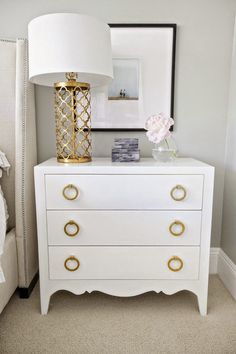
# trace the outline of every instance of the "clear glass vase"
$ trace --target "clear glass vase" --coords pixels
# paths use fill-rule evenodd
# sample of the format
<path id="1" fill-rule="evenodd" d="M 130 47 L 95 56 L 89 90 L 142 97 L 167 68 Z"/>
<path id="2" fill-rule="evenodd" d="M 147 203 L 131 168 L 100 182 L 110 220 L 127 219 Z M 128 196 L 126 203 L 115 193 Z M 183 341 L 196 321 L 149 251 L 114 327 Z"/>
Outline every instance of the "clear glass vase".
<path id="1" fill-rule="evenodd" d="M 164 162 L 173 161 L 177 156 L 177 149 L 176 144 L 173 138 L 174 137 L 170 137 L 166 139 L 165 139 L 158 144 L 155 144 L 155 148 L 152 149 L 152 154 L 153 158 L 157 161 Z"/>

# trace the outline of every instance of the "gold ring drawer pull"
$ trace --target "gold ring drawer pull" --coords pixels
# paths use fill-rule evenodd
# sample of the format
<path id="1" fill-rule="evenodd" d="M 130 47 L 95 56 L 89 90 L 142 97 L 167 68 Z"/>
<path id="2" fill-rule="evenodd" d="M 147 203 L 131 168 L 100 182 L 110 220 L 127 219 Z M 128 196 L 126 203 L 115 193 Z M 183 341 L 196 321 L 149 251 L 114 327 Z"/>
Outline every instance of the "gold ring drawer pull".
<path id="1" fill-rule="evenodd" d="M 71 256 L 67 258 L 64 263 L 64 266 L 68 271 L 73 272 L 77 270 L 80 266 L 80 263 L 78 259 L 74 256 Z M 69 261 L 75 262 L 75 266 L 71 268 L 72 267 L 68 266 L 68 262 L 71 262 Z"/>
<path id="2" fill-rule="evenodd" d="M 185 199 L 187 194 L 186 190 L 183 186 L 179 185 L 177 185 L 173 188 L 172 189 L 170 193 L 172 199 L 176 201 L 181 201 Z M 180 196 L 176 196 L 176 191 L 181 191 L 181 195 Z"/>
<path id="3" fill-rule="evenodd" d="M 65 234 L 70 237 L 74 237 L 80 232 L 80 228 L 78 224 L 75 221 L 71 220 L 65 224 L 64 229 Z M 75 226 L 75 231 L 73 232 L 69 232 L 67 228 L 69 227 L 67 226 Z"/>
<path id="4" fill-rule="evenodd" d="M 183 267 L 183 263 L 182 259 L 177 256 L 174 256 L 170 258 L 168 262 L 168 267 L 171 271 L 176 272 L 180 271 Z M 170 264 L 172 264 L 172 262 L 178 262 L 179 264 L 179 266 L 178 267 L 174 267 Z"/>
<path id="5" fill-rule="evenodd" d="M 74 185 L 73 184 L 70 184 L 66 185 L 63 189 L 63 195 L 65 199 L 70 200 L 74 200 L 78 197 L 79 193 L 79 192 L 78 188 Z M 73 190 L 74 192 L 72 196 L 68 195 L 67 192 L 69 190 Z"/>
<path id="6" fill-rule="evenodd" d="M 185 231 L 185 226 L 181 221 L 177 220 L 176 220 L 170 224 L 169 229 L 169 230 L 172 235 L 177 237 L 183 235 Z M 176 226 L 180 226 L 181 228 L 182 229 L 178 232 L 174 231 L 174 227 Z"/>

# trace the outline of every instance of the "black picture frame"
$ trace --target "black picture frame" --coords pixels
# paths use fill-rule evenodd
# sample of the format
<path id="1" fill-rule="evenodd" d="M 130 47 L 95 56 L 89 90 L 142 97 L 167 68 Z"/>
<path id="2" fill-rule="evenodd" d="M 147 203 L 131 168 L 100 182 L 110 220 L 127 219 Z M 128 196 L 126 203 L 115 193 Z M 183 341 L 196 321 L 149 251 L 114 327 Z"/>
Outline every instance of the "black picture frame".
<path id="1" fill-rule="evenodd" d="M 171 79 L 171 97 L 170 108 L 171 116 L 174 120 L 174 106 L 175 86 L 175 82 L 176 52 L 176 48 L 177 28 L 177 24 L 171 23 L 117 23 L 111 23 L 108 25 L 112 28 L 172 28 L 173 32 L 172 52 L 172 56 Z M 91 128 L 91 131 L 96 132 L 142 132 L 146 130 L 142 128 L 141 128 Z M 170 130 L 173 131 L 173 125 Z"/>

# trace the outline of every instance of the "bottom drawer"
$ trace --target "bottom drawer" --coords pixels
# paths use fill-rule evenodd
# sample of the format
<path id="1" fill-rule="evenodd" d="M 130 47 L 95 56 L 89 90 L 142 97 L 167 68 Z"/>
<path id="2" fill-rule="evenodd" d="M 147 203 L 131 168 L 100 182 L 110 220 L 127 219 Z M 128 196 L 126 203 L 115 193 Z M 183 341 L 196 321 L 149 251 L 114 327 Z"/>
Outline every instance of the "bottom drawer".
<path id="1" fill-rule="evenodd" d="M 49 271 L 50 279 L 198 279 L 199 267 L 199 247 L 67 247 L 52 247 L 49 247 Z"/>

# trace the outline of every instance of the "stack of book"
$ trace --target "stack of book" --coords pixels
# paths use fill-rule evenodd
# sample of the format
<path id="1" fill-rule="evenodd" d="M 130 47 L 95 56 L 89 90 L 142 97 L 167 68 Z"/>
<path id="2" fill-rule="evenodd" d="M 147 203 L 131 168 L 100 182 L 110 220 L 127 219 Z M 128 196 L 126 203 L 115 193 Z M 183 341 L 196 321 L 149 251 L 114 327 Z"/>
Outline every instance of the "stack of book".
<path id="1" fill-rule="evenodd" d="M 139 142 L 137 138 L 115 138 L 114 140 L 114 144 L 112 150 L 112 162 L 130 162 L 134 161 L 136 162 L 140 160 L 140 157 Z"/>

